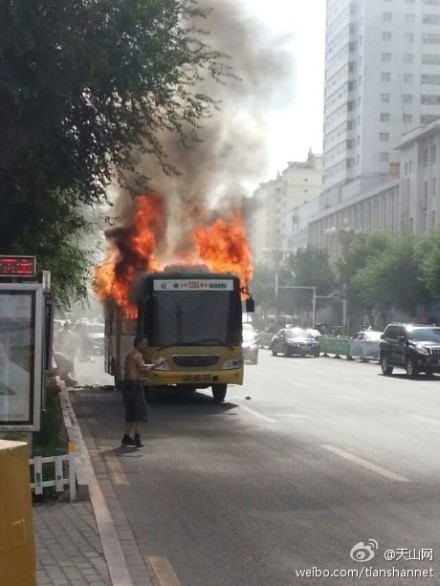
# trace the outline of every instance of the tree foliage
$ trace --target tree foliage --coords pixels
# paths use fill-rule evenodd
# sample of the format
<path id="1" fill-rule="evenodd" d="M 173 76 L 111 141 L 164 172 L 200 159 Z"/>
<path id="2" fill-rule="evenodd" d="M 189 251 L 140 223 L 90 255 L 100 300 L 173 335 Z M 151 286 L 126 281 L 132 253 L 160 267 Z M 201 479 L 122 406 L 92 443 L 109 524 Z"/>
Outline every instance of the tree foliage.
<path id="1" fill-rule="evenodd" d="M 122 178 L 124 171 L 132 170 L 134 148 L 158 158 L 166 172 L 172 172 L 160 143 L 160 134 L 164 131 L 176 133 L 185 145 L 196 138 L 199 122 L 209 115 L 216 104 L 211 97 L 200 92 L 199 81 L 207 77 L 222 80 L 230 74 L 224 55 L 210 49 L 196 23 L 206 15 L 193 0 L 54 0 L 0 0 L 0 199 L 2 210 L 0 217 L 0 251 L 7 252 L 48 253 L 43 258 L 47 268 L 54 269 L 69 245 L 72 254 L 75 247 L 75 235 L 86 227 L 79 211 L 82 205 L 93 205 L 105 199 L 105 190 L 115 172 Z M 85 265 L 81 254 L 73 254 L 78 261 L 70 270 L 79 271 Z"/>

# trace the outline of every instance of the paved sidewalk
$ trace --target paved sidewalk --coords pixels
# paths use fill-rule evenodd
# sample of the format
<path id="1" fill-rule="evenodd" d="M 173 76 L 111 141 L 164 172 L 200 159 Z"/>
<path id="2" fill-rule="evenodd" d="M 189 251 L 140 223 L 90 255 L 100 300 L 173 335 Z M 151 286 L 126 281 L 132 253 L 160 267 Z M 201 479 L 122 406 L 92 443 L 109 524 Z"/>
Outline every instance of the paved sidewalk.
<path id="1" fill-rule="evenodd" d="M 91 502 L 60 503 L 38 504 L 33 506 L 33 515 L 36 563 L 37 570 L 36 577 L 37 586 L 110 586 L 111 582 L 102 548 L 96 520 Z"/>

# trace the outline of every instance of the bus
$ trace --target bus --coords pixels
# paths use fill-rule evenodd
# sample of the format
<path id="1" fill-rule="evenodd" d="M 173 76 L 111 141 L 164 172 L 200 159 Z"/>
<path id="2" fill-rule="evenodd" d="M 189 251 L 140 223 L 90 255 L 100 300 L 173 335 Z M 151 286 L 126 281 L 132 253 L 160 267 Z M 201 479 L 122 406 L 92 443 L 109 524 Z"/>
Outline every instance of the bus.
<path id="1" fill-rule="evenodd" d="M 191 390 L 211 388 L 214 400 L 221 403 L 225 398 L 228 384 L 241 385 L 243 381 L 242 322 L 242 291 L 238 276 L 228 273 L 187 272 L 148 273 L 141 275 L 133 288 L 131 301 L 137 306 L 137 318 L 133 320 L 124 319 L 118 307 L 109 305 L 106 314 L 106 371 L 115 377 L 116 385 L 123 377 L 124 358 L 132 348 L 134 334 L 147 337 L 149 345 L 144 357 L 145 362 L 153 362 L 162 355 L 165 359 L 164 364 L 148 373 L 147 388 L 173 388 L 177 390 Z M 254 300 L 250 296 L 246 301 L 246 312 L 253 311 Z"/>

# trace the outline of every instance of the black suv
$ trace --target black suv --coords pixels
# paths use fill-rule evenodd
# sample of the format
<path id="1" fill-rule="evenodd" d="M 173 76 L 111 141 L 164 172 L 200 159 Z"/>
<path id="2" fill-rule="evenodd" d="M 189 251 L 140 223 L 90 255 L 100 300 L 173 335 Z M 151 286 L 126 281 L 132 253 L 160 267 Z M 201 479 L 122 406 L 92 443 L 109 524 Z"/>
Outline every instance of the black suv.
<path id="1" fill-rule="evenodd" d="M 385 329 L 381 337 L 380 344 L 379 360 L 384 375 L 391 375 L 394 367 L 405 369 L 408 376 L 412 377 L 421 372 L 431 375 L 435 372 L 440 373 L 440 327 L 431 325 L 390 323 Z"/>

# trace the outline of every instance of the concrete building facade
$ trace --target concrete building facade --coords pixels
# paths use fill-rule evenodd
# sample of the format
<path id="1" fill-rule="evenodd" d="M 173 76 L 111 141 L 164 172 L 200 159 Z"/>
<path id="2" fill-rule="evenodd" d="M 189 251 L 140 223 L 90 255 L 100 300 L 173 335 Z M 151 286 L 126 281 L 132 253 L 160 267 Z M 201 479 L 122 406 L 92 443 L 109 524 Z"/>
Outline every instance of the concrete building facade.
<path id="1" fill-rule="evenodd" d="M 342 186 L 357 179 L 357 195 L 374 187 L 387 175 L 389 162 L 393 160 L 392 150 L 400 141 L 402 135 L 417 126 L 431 122 L 440 115 L 440 0 L 327 0 L 323 165 L 323 190 L 328 206 L 339 204 Z"/>
<path id="2" fill-rule="evenodd" d="M 317 200 L 321 191 L 322 181 L 322 157 L 309 151 L 307 158 L 304 162 L 290 162 L 284 171 L 278 174 L 277 179 L 261 184 L 254 194 L 254 208 L 248 222 L 248 235 L 254 264 L 272 264 L 274 257 L 279 252 L 286 254 L 292 251 L 293 242 L 292 237 L 294 226 L 295 211 L 300 206 L 312 200 Z"/>

